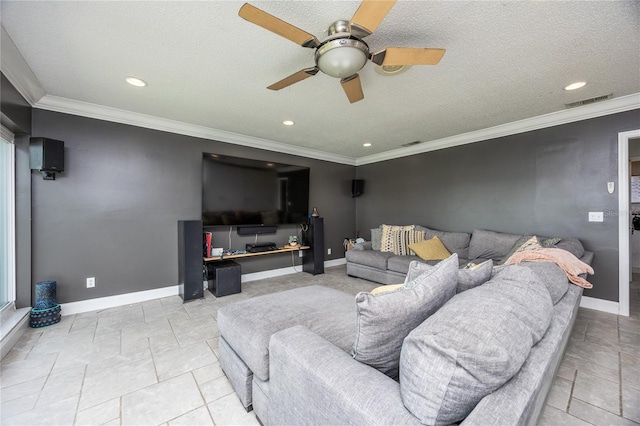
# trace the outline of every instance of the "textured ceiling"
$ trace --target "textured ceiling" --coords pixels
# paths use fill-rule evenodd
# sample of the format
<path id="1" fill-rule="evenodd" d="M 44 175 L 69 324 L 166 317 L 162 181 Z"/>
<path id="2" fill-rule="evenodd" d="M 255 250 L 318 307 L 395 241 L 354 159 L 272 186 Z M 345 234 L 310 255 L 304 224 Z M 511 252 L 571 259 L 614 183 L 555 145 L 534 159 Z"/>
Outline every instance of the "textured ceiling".
<path id="1" fill-rule="evenodd" d="M 640 92 L 640 1 L 398 1 L 374 34 L 365 39 L 373 51 L 386 47 L 432 47 L 448 49 L 437 66 L 416 66 L 397 76 L 380 76 L 369 62 L 360 73 L 365 99 L 350 105 L 337 79 L 320 74 L 275 93 L 265 87 L 313 63 L 313 52 L 237 17 L 243 1 L 1 1 L 2 24 L 47 95 L 120 109 L 354 158 L 390 151 L 416 140 L 426 142 L 562 110 L 567 103 L 611 93 L 614 98 Z M 322 39 L 329 25 L 337 19 L 350 19 L 360 3 L 351 1 L 254 1 L 250 3 Z M 138 76 L 150 83 L 145 89 L 135 88 L 123 82 L 128 74 Z M 574 92 L 563 92 L 563 86 L 577 80 L 589 81 L 586 87 Z M 284 119 L 294 120 L 295 127 L 282 126 Z M 364 141 L 374 144 L 364 149 Z"/>

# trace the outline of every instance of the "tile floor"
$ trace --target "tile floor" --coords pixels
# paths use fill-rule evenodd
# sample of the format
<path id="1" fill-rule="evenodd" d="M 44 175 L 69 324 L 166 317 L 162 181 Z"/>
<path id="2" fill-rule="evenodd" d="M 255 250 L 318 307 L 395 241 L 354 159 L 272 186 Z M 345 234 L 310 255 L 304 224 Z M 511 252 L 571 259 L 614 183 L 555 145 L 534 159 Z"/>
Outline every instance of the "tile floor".
<path id="1" fill-rule="evenodd" d="M 624 317 L 587 309 L 580 308 L 571 338 L 539 423 L 541 425 L 636 425 L 640 423 L 640 274 L 633 274 L 633 281 L 630 286 L 630 317 Z"/>
<path id="2" fill-rule="evenodd" d="M 220 368 L 217 358 L 218 334 L 215 318 L 218 308 L 231 302 L 303 285 L 320 284 L 340 289 L 353 294 L 376 287 L 374 283 L 347 277 L 343 267 L 328 268 L 323 275 L 298 274 L 246 283 L 241 294 L 218 298 L 205 291 L 206 299 L 185 303 L 176 296 L 94 312 L 65 316 L 59 324 L 41 329 L 29 329 L 2 361 L 0 379 L 0 424 L 5 425 L 246 425 L 258 425 L 254 414 L 245 412 Z M 639 280 L 632 285 L 632 315 L 627 318 L 580 308 L 575 329 L 540 422 L 544 425 L 585 424 L 603 425 L 640 423 L 640 275 L 633 277 Z"/>

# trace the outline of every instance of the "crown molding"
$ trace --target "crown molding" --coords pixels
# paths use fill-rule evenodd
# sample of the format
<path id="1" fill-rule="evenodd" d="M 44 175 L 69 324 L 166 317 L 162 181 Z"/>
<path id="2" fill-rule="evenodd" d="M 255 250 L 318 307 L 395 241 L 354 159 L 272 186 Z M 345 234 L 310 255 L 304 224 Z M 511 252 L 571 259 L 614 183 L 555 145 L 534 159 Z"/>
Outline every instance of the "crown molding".
<path id="1" fill-rule="evenodd" d="M 2 53 L 0 56 L 0 69 L 2 72 L 25 100 L 33 107 L 46 93 L 33 72 L 15 45 L 13 41 L 4 28 L 0 25 L 0 49 Z"/>
<path id="2" fill-rule="evenodd" d="M 635 93 L 601 102 L 551 113 L 462 134 L 431 141 L 411 147 L 402 148 L 362 157 L 356 158 L 356 166 L 370 164 L 442 149 L 536 130 L 617 113 L 640 108 L 640 93 Z"/>
<path id="3" fill-rule="evenodd" d="M 294 155 L 348 165 L 355 165 L 354 158 L 311 149 L 269 140 L 177 121 L 119 109 L 50 95 L 46 95 L 35 104 L 34 108 L 80 116 L 152 129 L 167 132 L 255 148 Z"/>

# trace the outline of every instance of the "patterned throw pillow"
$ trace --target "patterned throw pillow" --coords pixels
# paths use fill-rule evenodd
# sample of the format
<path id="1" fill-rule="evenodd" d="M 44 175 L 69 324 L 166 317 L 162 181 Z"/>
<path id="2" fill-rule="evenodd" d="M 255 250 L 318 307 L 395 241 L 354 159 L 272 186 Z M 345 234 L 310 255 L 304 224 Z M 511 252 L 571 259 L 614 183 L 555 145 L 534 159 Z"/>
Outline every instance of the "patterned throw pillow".
<path id="1" fill-rule="evenodd" d="M 502 265 L 506 263 L 514 254 L 524 251 L 537 249 L 538 248 L 543 248 L 537 236 L 525 235 L 517 240 L 511 249 L 497 265 Z"/>
<path id="2" fill-rule="evenodd" d="M 411 231 L 415 229 L 415 225 L 400 226 L 388 225 L 383 224 L 382 227 L 381 248 L 380 249 L 381 252 L 391 252 L 397 255 L 398 247 L 397 243 L 398 235 L 393 235 L 399 231 Z"/>

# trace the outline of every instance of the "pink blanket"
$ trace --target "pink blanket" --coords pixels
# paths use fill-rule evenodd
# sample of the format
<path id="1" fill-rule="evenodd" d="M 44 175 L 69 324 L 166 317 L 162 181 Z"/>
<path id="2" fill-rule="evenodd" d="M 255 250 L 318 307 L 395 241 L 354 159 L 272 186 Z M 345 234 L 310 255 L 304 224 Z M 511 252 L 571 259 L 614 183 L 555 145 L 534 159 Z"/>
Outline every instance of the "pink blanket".
<path id="1" fill-rule="evenodd" d="M 528 250 L 516 253 L 507 260 L 504 264 L 519 264 L 524 261 L 548 261 L 556 263 L 566 274 L 570 282 L 584 288 L 590 289 L 594 286 L 586 280 L 578 276 L 584 273 L 595 274 L 591 266 L 581 261 L 571 253 L 565 250 L 556 248 L 539 248 L 532 250 Z"/>

